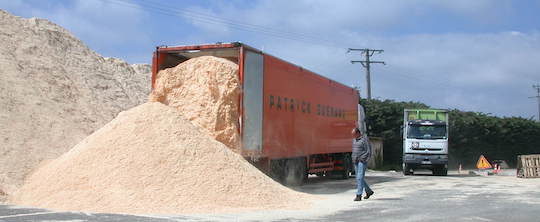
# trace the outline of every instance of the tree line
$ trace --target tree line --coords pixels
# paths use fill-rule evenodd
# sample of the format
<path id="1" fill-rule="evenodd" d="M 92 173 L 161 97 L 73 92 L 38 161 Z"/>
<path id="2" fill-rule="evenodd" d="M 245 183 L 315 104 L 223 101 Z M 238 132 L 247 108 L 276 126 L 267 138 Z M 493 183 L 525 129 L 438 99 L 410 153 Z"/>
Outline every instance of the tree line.
<path id="1" fill-rule="evenodd" d="M 497 117 L 486 113 L 462 111 L 454 109 L 449 111 L 449 167 L 454 168 L 459 164 L 469 168 L 474 167 L 480 155 L 484 155 L 489 160 L 505 160 L 511 167 L 516 165 L 517 155 L 528 154 L 540 154 L 540 123 L 533 120 L 519 117 Z M 417 102 L 398 102 L 391 100 L 362 99 L 360 102 L 365 108 L 369 136 L 382 137 L 384 141 L 384 164 L 397 169 L 401 167 L 402 149 L 402 142 L 401 127 L 403 123 L 403 109 L 425 109 L 432 108 L 425 104 Z"/>

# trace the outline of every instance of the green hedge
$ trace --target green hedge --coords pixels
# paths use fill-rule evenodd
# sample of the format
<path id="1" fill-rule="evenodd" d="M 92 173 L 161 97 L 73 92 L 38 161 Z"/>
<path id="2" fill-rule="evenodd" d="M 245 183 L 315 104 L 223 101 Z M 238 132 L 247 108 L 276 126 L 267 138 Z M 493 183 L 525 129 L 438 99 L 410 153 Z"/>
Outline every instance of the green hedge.
<path id="1" fill-rule="evenodd" d="M 451 168 L 455 168 L 459 163 L 466 167 L 474 167 L 480 155 L 484 155 L 490 160 L 506 160 L 511 166 L 515 166 L 517 155 L 524 154 L 540 154 L 540 124 L 531 119 L 526 119 L 518 117 L 508 117 L 502 118 L 483 113 L 454 110 L 450 110 L 449 151 L 449 163 Z M 426 108 L 432 108 L 424 104 L 416 102 L 396 102 L 392 100 L 362 100 L 361 104 L 365 107 L 369 135 L 384 138 L 384 165 L 400 166 L 402 155 L 402 140 L 400 127 L 403 122 L 403 109 Z"/>

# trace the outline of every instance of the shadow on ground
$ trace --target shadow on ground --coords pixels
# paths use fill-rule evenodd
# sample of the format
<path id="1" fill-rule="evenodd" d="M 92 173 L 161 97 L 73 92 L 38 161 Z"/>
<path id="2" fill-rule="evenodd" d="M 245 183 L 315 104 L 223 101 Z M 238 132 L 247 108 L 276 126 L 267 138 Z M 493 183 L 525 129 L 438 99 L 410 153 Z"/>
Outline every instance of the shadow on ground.
<path id="1" fill-rule="evenodd" d="M 354 176 L 347 179 L 339 179 L 329 176 L 324 177 L 309 177 L 307 181 L 304 185 L 290 188 L 295 190 L 301 192 L 312 194 L 334 194 L 346 192 L 353 189 L 356 189 L 356 181 Z M 366 178 L 367 182 L 371 185 L 399 180 L 403 179 L 403 177 L 389 176 L 371 176 L 367 175 Z"/>
<path id="2" fill-rule="evenodd" d="M 143 216 L 116 214 L 98 213 L 94 214 L 78 212 L 56 212 L 38 208 L 23 207 L 10 205 L 0 205 L 0 221 L 20 222 L 33 221 L 97 221 L 95 222 L 104 221 L 131 221 L 135 222 L 154 221 L 161 221 L 166 222 L 171 220 L 165 219 Z M 189 218 L 178 217 L 179 220 L 184 220 Z"/>
<path id="3" fill-rule="evenodd" d="M 467 174 L 449 174 L 446 176 L 440 176 L 434 175 L 430 173 L 416 173 L 416 171 L 413 175 L 409 175 L 406 177 L 413 177 L 417 176 L 422 177 L 420 176 L 429 177 L 448 177 L 455 178 L 472 177 L 476 177 L 479 175 Z"/>

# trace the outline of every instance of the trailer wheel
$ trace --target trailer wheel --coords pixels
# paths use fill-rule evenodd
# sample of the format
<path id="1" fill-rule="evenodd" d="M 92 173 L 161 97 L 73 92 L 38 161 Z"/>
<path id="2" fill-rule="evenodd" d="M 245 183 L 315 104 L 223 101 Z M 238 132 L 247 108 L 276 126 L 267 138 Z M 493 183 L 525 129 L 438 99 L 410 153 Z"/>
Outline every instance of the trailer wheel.
<path id="1" fill-rule="evenodd" d="M 348 179 L 352 170 L 352 159 L 350 155 L 346 154 L 343 157 L 342 162 L 343 160 L 343 165 L 344 170 L 340 171 L 340 178 L 343 179 Z"/>
<path id="2" fill-rule="evenodd" d="M 293 159 L 287 159 L 285 163 L 284 180 L 285 185 L 296 186 L 302 185 L 305 181 L 307 175 L 307 171 L 306 162 L 305 158 L 297 158 Z"/>

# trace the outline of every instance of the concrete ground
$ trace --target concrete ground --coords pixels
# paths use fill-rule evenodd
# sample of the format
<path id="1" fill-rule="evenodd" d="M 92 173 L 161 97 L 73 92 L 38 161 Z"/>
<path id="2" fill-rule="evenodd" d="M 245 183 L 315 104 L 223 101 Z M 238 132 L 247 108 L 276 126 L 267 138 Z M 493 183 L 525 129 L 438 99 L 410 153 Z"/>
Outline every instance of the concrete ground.
<path id="1" fill-rule="evenodd" d="M 353 202 L 355 182 L 354 178 L 346 180 L 340 180 L 312 177 L 306 185 L 294 188 L 299 191 L 314 194 L 321 197 L 312 208 L 300 211 L 288 210 L 275 210 L 233 214 L 191 215 L 164 215 L 160 216 L 150 215 L 91 214 L 76 212 L 53 212 L 40 209 L 8 205 L 0 205 L 0 221 L 183 221 L 363 221 L 501 221 L 539 221 L 540 203 L 540 179 L 520 179 L 512 175 L 514 171 L 509 170 L 505 172 L 508 176 L 486 176 L 464 175 L 452 172 L 446 177 L 431 176 L 427 171 L 418 175 L 405 177 L 396 172 L 382 172 L 368 171 L 367 179 L 375 193 L 370 199 L 359 202 Z"/>

